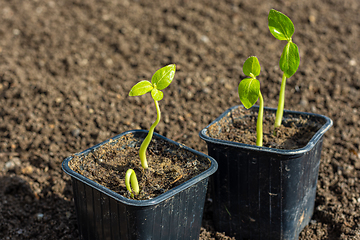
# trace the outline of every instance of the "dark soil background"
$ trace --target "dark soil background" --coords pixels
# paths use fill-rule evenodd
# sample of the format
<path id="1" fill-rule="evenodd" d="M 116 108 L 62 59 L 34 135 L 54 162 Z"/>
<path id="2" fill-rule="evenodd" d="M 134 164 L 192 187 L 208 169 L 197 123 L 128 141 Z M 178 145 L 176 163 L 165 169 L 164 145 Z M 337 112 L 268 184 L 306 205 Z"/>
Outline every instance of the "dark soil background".
<path id="1" fill-rule="evenodd" d="M 272 7 L 291 17 L 296 29 L 293 39 L 300 49 L 301 62 L 298 72 L 288 81 L 285 108 L 295 110 L 323 114 L 333 119 L 334 125 L 325 135 L 319 177 L 315 211 L 311 223 L 301 232 L 300 239 L 360 239 L 360 126 L 360 79 L 360 2 L 356 0 L 296 0 L 282 1 L 244 0 L 200 1 L 132 0 L 0 0 L 0 239 L 77 239 L 78 233 L 70 178 L 61 169 L 62 159 L 129 129 L 148 129 L 157 116 L 150 95 L 139 97 L 128 97 L 129 90 L 138 80 L 149 79 L 157 69 L 170 63 L 178 64 L 174 82 L 164 92 L 165 96 L 161 103 L 162 121 L 155 130 L 160 134 L 206 153 L 206 145 L 198 136 L 199 131 L 229 107 L 240 104 L 236 88 L 243 77 L 242 66 L 248 56 L 257 55 L 262 68 L 259 78 L 266 107 L 276 107 L 281 77 L 278 62 L 284 44 L 273 37 L 267 29 L 267 14 Z M 214 230 L 210 218 L 212 212 L 206 212 L 200 239 L 230 239 Z"/>

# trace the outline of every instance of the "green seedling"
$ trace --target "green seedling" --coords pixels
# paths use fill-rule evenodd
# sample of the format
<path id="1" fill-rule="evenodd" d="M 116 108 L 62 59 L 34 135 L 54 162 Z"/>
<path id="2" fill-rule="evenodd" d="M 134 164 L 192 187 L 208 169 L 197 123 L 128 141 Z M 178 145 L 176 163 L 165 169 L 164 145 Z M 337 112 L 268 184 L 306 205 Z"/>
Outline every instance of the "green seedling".
<path id="1" fill-rule="evenodd" d="M 263 128 L 262 130 L 263 123 L 264 101 L 260 89 L 260 82 L 256 78 L 260 73 L 261 67 L 257 57 L 253 56 L 248 58 L 245 62 L 243 66 L 243 71 L 245 75 L 251 77 L 242 80 L 239 85 L 238 89 L 239 97 L 241 101 L 245 108 L 249 109 L 251 107 L 256 103 L 259 98 L 260 100 L 256 129 L 257 135 L 256 146 L 263 146 Z"/>
<path id="2" fill-rule="evenodd" d="M 141 81 L 132 87 L 129 93 L 129 96 L 139 96 L 151 92 L 151 95 L 154 101 L 157 113 L 157 117 L 155 122 L 151 126 L 149 130 L 148 134 L 141 144 L 139 152 L 139 156 L 141 161 L 141 164 L 144 169 L 148 169 L 148 166 L 146 156 L 146 151 L 152 139 L 153 133 L 155 128 L 160 121 L 161 115 L 159 106 L 158 101 L 162 100 L 163 94 L 162 90 L 169 86 L 173 79 L 175 74 L 176 68 L 175 64 L 170 64 L 156 71 L 152 77 L 151 82 L 146 80 Z"/>
<path id="3" fill-rule="evenodd" d="M 125 176 L 125 183 L 126 187 L 129 192 L 131 196 L 131 198 L 134 198 L 134 192 L 136 196 L 137 195 L 140 193 L 138 181 L 134 170 L 132 169 L 128 169 Z"/>
<path id="4" fill-rule="evenodd" d="M 287 43 L 283 50 L 280 60 L 279 64 L 280 68 L 283 72 L 278 105 L 276 115 L 274 129 L 281 126 L 284 108 L 285 90 L 286 83 L 286 79 L 291 77 L 297 70 L 299 66 L 300 60 L 298 48 L 296 44 L 292 42 L 292 37 L 294 33 L 295 29 L 293 24 L 291 20 L 287 16 L 280 12 L 273 9 L 269 11 L 268 20 L 268 26 L 271 33 L 275 38 L 279 40 L 283 40 L 287 41 Z"/>

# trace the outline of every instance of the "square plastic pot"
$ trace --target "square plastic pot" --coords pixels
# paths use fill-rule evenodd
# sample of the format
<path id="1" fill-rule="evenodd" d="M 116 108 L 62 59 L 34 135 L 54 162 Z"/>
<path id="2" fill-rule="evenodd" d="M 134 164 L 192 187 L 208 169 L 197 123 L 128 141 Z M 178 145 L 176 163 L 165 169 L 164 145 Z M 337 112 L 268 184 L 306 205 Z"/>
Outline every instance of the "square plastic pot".
<path id="1" fill-rule="evenodd" d="M 239 239 L 298 239 L 299 233 L 309 222 L 312 216 L 314 207 L 318 174 L 324 133 L 332 126 L 332 120 L 322 115 L 284 110 L 283 119 L 300 117 L 317 121 L 322 125 L 305 147 L 294 150 L 284 150 L 250 145 L 216 139 L 208 136 L 208 128 L 213 125 L 217 125 L 220 132 L 219 120 L 232 123 L 231 111 L 241 106 L 236 106 L 229 109 L 200 132 L 200 137 L 208 144 L 208 154 L 218 161 L 218 170 L 210 179 L 209 189 L 210 195 L 213 200 L 213 217 L 216 230 L 224 232 Z M 265 113 L 270 112 L 276 113 L 276 109 L 270 108 L 264 108 Z M 254 106 L 251 110 L 258 112 L 258 106 Z"/>
<path id="2" fill-rule="evenodd" d="M 213 158 L 159 135 L 154 132 L 154 137 L 171 143 L 174 148 L 181 148 L 184 152 L 189 151 L 203 158 L 208 159 L 211 164 L 210 168 L 193 178 L 153 199 L 147 200 L 134 200 L 126 198 L 87 178 L 70 169 L 69 164 L 73 157 L 69 157 L 64 160 L 62 164 L 63 169 L 72 179 L 74 198 L 81 238 L 85 240 L 126 239 L 140 240 L 145 239 L 154 239 L 158 240 L 165 239 L 198 239 L 199 236 L 208 181 L 209 176 L 217 170 L 217 163 Z M 111 139 L 115 140 L 130 134 L 138 141 L 134 145 L 141 143 L 146 136 L 147 131 L 139 130 L 133 130 L 118 135 Z M 85 155 L 109 141 L 108 140 L 75 155 Z"/>

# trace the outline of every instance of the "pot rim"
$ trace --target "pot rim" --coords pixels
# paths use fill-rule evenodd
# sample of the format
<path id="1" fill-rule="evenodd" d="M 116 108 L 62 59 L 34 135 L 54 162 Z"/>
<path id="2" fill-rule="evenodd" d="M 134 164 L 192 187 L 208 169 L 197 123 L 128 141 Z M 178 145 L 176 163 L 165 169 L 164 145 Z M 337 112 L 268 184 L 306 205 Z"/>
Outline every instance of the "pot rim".
<path id="1" fill-rule="evenodd" d="M 191 152 L 197 155 L 207 158 L 211 164 L 209 168 L 203 172 L 187 181 L 152 199 L 144 200 L 137 200 L 129 199 L 97 183 L 74 171 L 69 167 L 69 163 L 73 158 L 73 156 L 67 157 L 62 163 L 62 170 L 73 178 L 84 183 L 109 196 L 122 203 L 133 206 L 141 207 L 152 206 L 160 203 L 172 197 L 178 193 L 207 178 L 214 173 L 218 169 L 218 165 L 215 159 L 205 154 L 190 148 L 180 143 L 174 141 L 156 133 L 154 133 L 154 136 L 161 139 L 169 142 L 181 148 Z M 115 140 L 127 134 L 136 133 L 146 133 L 149 131 L 143 130 L 129 130 L 118 135 L 93 146 L 81 152 L 73 154 L 79 156 L 88 153 L 93 150 L 110 141 L 111 140 Z"/>
<path id="2" fill-rule="evenodd" d="M 283 155 L 296 155 L 303 154 L 311 150 L 315 145 L 321 138 L 329 128 L 333 125 L 333 121 L 330 118 L 323 115 L 312 113 L 288 110 L 284 110 L 284 115 L 288 114 L 299 115 L 304 115 L 320 119 L 324 119 L 325 123 L 322 126 L 314 135 L 307 144 L 307 145 L 301 148 L 295 149 L 280 149 L 265 147 L 261 147 L 254 145 L 247 144 L 213 138 L 207 135 L 207 131 L 210 126 L 217 123 L 219 121 L 224 117 L 232 110 L 236 108 L 243 107 L 243 105 L 237 105 L 232 107 L 231 107 L 224 112 L 207 126 L 199 132 L 200 138 L 207 142 L 213 143 L 214 144 L 218 144 L 231 147 L 247 149 L 251 151 L 261 151 L 265 152 L 278 154 Z M 272 111 L 276 112 L 276 108 L 264 107 L 264 110 Z M 254 108 L 258 108 L 259 106 L 255 105 L 251 108 L 247 110 Z"/>

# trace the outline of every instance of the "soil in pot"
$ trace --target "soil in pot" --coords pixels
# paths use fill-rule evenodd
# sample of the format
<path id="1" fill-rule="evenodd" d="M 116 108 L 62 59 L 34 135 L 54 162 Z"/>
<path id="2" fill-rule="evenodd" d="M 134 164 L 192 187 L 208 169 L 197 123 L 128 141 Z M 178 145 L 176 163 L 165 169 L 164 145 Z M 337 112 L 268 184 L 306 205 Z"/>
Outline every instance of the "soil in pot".
<path id="1" fill-rule="evenodd" d="M 304 147 L 321 127 L 322 123 L 307 118 L 288 116 L 283 118 L 283 124 L 275 130 L 275 136 L 274 133 L 275 112 L 271 112 L 264 110 L 263 133 L 263 146 L 265 147 L 290 150 L 291 149 L 298 149 Z M 227 141 L 232 141 L 252 145 L 256 145 L 256 133 L 257 111 L 251 110 L 246 110 L 243 106 L 233 109 L 229 113 L 229 118 L 224 118 L 219 121 L 219 124 L 214 124 L 209 127 L 208 131 L 209 137 Z M 220 126 L 221 131 L 218 130 Z"/>
<path id="2" fill-rule="evenodd" d="M 71 169 L 109 189 L 130 199 L 130 195 L 125 186 L 125 173 L 131 167 L 136 173 L 140 187 L 140 194 L 134 197 L 138 200 L 145 200 L 153 198 L 183 183 L 204 171 L 210 167 L 210 163 L 207 159 L 197 156 L 189 151 L 185 151 L 168 142 L 158 139 L 153 138 L 149 146 L 147 153 L 147 157 L 149 168 L 145 171 L 141 166 L 139 156 L 139 148 L 141 143 L 130 134 L 116 140 L 112 140 L 84 156 L 77 156 L 76 154 L 69 164 Z"/>

